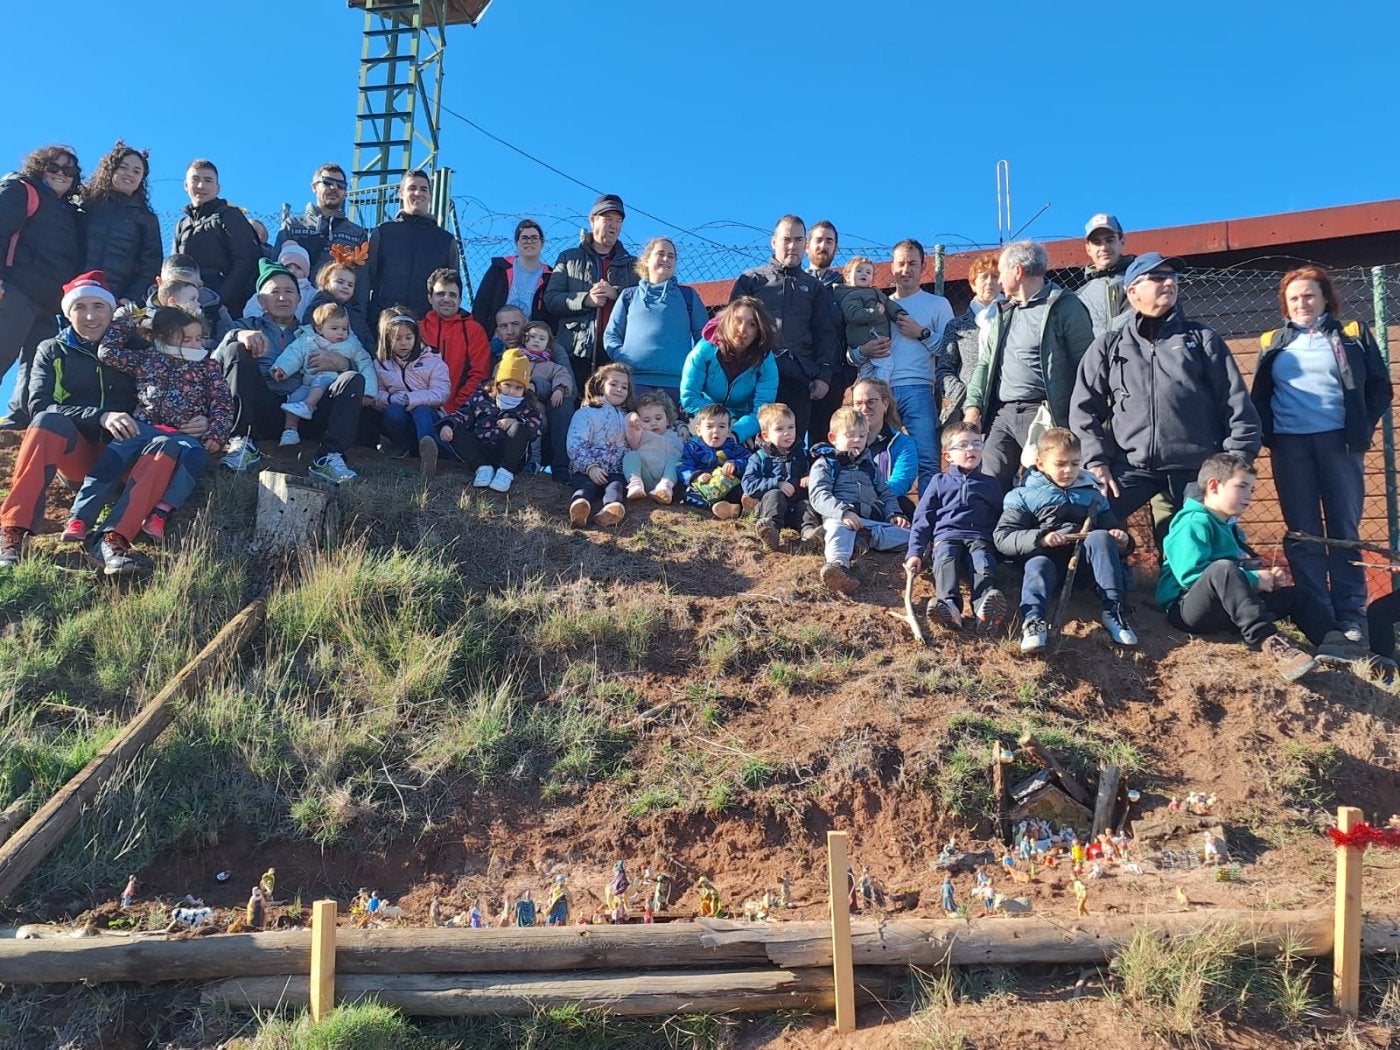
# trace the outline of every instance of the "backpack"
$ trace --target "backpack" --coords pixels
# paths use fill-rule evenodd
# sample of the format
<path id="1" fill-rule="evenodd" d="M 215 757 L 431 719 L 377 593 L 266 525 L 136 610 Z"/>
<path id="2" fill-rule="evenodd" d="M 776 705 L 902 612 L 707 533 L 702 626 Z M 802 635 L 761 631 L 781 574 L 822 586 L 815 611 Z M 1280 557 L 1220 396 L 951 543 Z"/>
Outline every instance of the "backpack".
<path id="1" fill-rule="evenodd" d="M 5 257 L 4 264 L 7 269 L 13 265 L 21 232 L 27 222 L 38 210 L 40 202 L 37 190 L 31 183 L 24 179 L 19 179 L 26 191 L 26 212 L 24 221 L 11 237 Z"/>

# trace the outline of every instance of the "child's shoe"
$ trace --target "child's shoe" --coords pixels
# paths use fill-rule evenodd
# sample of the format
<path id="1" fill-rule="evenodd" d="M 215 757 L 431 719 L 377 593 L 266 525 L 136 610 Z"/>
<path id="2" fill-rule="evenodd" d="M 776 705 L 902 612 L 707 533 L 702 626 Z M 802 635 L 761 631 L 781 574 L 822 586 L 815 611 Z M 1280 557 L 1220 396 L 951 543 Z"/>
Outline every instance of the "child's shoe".
<path id="1" fill-rule="evenodd" d="M 639 475 L 633 475 L 628 480 L 626 495 L 626 499 L 630 502 L 635 502 L 643 500 L 647 495 L 644 483 L 642 479 Z"/>
<path id="2" fill-rule="evenodd" d="M 1114 602 L 1104 608 L 1101 621 L 1115 644 L 1129 647 L 1137 645 L 1139 640 L 1135 632 L 1127 622 L 1125 616 L 1122 602 Z"/>
<path id="3" fill-rule="evenodd" d="M 230 440 L 227 454 L 220 459 L 223 466 L 236 473 L 243 473 L 249 471 L 261 461 L 262 456 L 251 438 L 244 436 L 237 436 Z"/>
<path id="4" fill-rule="evenodd" d="M 674 497 L 674 483 L 669 479 L 663 478 L 656 485 L 651 494 L 654 499 L 659 503 L 667 505 L 672 504 Z"/>
<path id="5" fill-rule="evenodd" d="M 304 401 L 289 401 L 284 403 L 280 406 L 282 411 L 295 416 L 304 420 L 311 420 L 314 415 L 314 409 Z"/>
<path id="6" fill-rule="evenodd" d="M 60 536 L 60 543 L 85 543 L 88 537 L 88 527 L 86 523 L 79 519 L 74 518 L 69 520 Z"/>
<path id="7" fill-rule="evenodd" d="M 594 520 L 596 524 L 609 527 L 619 525 L 626 516 L 626 508 L 624 504 L 619 502 L 607 503 L 595 516 Z"/>
<path id="8" fill-rule="evenodd" d="M 960 610 L 953 599 L 942 599 L 934 598 L 929 601 L 927 608 L 927 614 L 930 621 L 936 623 L 949 630 L 958 631 L 962 629 L 962 619 Z"/>
<path id="9" fill-rule="evenodd" d="M 712 504 L 712 512 L 717 519 L 724 520 L 732 520 L 737 518 L 742 514 L 742 509 L 741 505 L 727 501 L 721 501 L 716 503 Z"/>
<path id="10" fill-rule="evenodd" d="M 756 511 L 760 500 L 745 493 L 741 495 L 740 505 L 743 513 L 747 513 Z"/>
<path id="11" fill-rule="evenodd" d="M 834 592 L 846 595 L 854 594 L 859 588 L 859 580 L 851 574 L 846 566 L 833 562 L 828 562 L 823 567 L 820 573 L 820 578 L 823 585 Z"/>
<path id="12" fill-rule="evenodd" d="M 579 527 L 586 525 L 592 512 L 590 501 L 582 497 L 577 497 L 569 504 L 568 514 L 571 525 Z"/>
<path id="13" fill-rule="evenodd" d="M 418 449 L 420 461 L 420 472 L 422 477 L 426 479 L 434 476 L 438 460 L 438 447 L 435 439 L 428 434 L 419 439 Z"/>
<path id="14" fill-rule="evenodd" d="M 771 519 L 759 519 L 756 524 L 756 532 L 764 546 L 770 550 L 778 550 L 781 539 L 780 531 L 776 523 Z"/>
<path id="15" fill-rule="evenodd" d="M 823 536 L 821 527 L 810 523 L 806 523 L 802 525 L 800 532 L 800 540 L 802 544 L 816 544 L 820 545 L 823 541 Z"/>
<path id="16" fill-rule="evenodd" d="M 992 629 L 1001 627 L 1006 621 L 1009 611 L 1007 599 L 1003 593 L 995 588 L 991 588 L 979 599 L 974 604 L 974 611 L 977 619 L 984 628 Z"/>
<path id="17" fill-rule="evenodd" d="M 101 565 L 105 576 L 126 576 L 136 573 L 139 567 L 130 554 L 130 542 L 123 536 L 111 530 L 101 535 L 94 549 L 94 557 Z"/>
<path id="18" fill-rule="evenodd" d="M 1026 653 L 1038 652 L 1046 648 L 1048 641 L 1049 625 L 1043 618 L 1033 618 L 1027 620 L 1023 626 L 1021 646 L 1021 652 Z"/>
<path id="19" fill-rule="evenodd" d="M 1265 638 L 1260 649 L 1273 661 L 1275 668 L 1284 681 L 1289 682 L 1295 681 L 1314 669 L 1317 663 L 1311 656 L 1291 645 L 1283 635 L 1276 633 Z"/>
<path id="20" fill-rule="evenodd" d="M 1365 647 L 1349 641 L 1341 630 L 1335 630 L 1327 633 L 1320 644 L 1316 648 L 1315 657 L 1317 662 L 1332 666 L 1345 666 L 1365 660 L 1370 654 Z"/>
<path id="21" fill-rule="evenodd" d="M 473 482 L 473 486 L 477 488 L 485 488 L 489 486 L 494 478 L 496 469 L 489 465 L 484 464 L 477 469 Z"/>
<path id="22" fill-rule="evenodd" d="M 157 543 L 164 543 L 169 511 L 155 508 L 143 523 L 140 529 L 143 533 Z"/>
<path id="23" fill-rule="evenodd" d="M 515 476 L 510 471 L 503 467 L 496 470 L 493 478 L 489 486 L 490 490 L 500 493 L 504 493 L 509 491 Z"/>
<path id="24" fill-rule="evenodd" d="M 299 445 L 301 440 L 298 430 L 288 428 L 283 430 L 279 442 L 279 447 L 290 447 Z"/>
<path id="25" fill-rule="evenodd" d="M 1365 624 L 1355 619 L 1344 619 L 1339 622 L 1339 628 L 1348 641 L 1361 645 L 1368 644 L 1368 632 Z"/>

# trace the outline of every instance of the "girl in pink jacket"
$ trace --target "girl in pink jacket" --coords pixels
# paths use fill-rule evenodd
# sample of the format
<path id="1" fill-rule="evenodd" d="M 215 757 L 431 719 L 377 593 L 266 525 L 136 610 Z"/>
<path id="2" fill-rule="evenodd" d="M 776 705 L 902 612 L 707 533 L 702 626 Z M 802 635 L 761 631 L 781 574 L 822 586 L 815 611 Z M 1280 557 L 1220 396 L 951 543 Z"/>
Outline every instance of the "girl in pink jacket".
<path id="1" fill-rule="evenodd" d="M 415 442 L 424 477 L 431 476 L 436 469 L 438 450 L 435 432 L 441 409 L 451 392 L 450 372 L 443 358 L 422 342 L 416 321 L 405 307 L 391 307 L 380 314 L 376 369 L 380 383 L 374 406 L 383 413 L 382 432 L 387 440 L 380 446 L 394 458 L 405 458 L 412 453 Z"/>

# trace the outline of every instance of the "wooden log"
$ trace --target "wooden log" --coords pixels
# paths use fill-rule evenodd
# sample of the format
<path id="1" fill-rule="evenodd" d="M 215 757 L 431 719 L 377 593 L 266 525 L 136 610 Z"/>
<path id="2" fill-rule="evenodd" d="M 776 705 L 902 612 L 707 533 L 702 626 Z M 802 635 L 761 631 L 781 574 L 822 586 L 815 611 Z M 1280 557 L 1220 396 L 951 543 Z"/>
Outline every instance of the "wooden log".
<path id="1" fill-rule="evenodd" d="M 1113 819 L 1121 778 L 1121 769 L 1116 765 L 1109 764 L 1101 769 L 1094 809 L 1094 816 L 1090 834 L 1092 839 L 1097 839 L 1101 832 L 1112 829 L 1114 825 Z"/>
<path id="2" fill-rule="evenodd" d="M 265 610 L 263 600 L 255 600 L 224 625 L 209 643 L 173 677 L 167 685 L 136 714 L 132 721 L 13 835 L 0 849 L 0 901 L 13 892 L 25 877 L 63 840 L 104 785 L 162 733 L 175 718 L 177 702 L 205 681 L 224 659 L 237 651 L 262 624 Z"/>
<path id="3" fill-rule="evenodd" d="M 260 473 L 252 550 L 259 552 L 293 550 L 320 545 L 324 537 L 337 531 L 340 521 L 340 512 L 334 489 L 312 479 L 270 471 Z"/>
<path id="4" fill-rule="evenodd" d="M 580 969 L 679 968 L 740 969 L 753 966 L 828 967 L 832 964 L 830 925 L 826 922 L 745 923 L 710 918 L 697 923 L 519 929 L 337 929 L 337 981 L 347 975 L 564 971 Z M 1061 920 L 1035 916 L 973 920 L 915 919 L 883 922 L 853 919 L 852 954 L 856 965 L 936 965 L 951 950 L 951 963 L 969 965 L 1103 961 L 1142 928 L 1175 936 L 1218 925 L 1237 926 L 1264 951 L 1273 950 L 1284 936 L 1296 936 L 1309 958 L 1330 954 L 1333 945 L 1332 908 L 1295 911 L 1201 910 L 1190 912 Z M 309 973 L 311 938 L 306 930 L 212 935 L 188 939 L 132 938 L 0 940 L 0 984 L 142 982 Z M 1364 954 L 1400 953 L 1400 911 L 1366 915 L 1361 948 Z"/>
<path id="5" fill-rule="evenodd" d="M 1075 779 L 1043 745 L 1029 731 L 1025 731 L 1018 737 L 1017 744 L 1058 777 L 1061 784 L 1069 795 L 1086 808 L 1092 809 L 1093 798 L 1084 786 Z"/>
<path id="6" fill-rule="evenodd" d="M 32 807 L 28 799 L 18 799 L 5 808 L 0 814 L 0 844 L 4 843 L 10 836 L 14 830 L 24 822 L 30 814 Z"/>
<path id="7" fill-rule="evenodd" d="M 1199 815 L 1183 812 L 1178 812 L 1159 817 L 1135 820 L 1133 826 L 1133 841 L 1140 845 L 1153 842 L 1169 840 L 1178 836 L 1215 828 L 1221 826 L 1221 818 L 1213 815 Z"/>
<path id="8" fill-rule="evenodd" d="M 1359 987 L 1363 916 L 1362 899 L 1363 850 L 1353 846 L 1336 848 L 1336 879 L 1334 916 L 1333 971 L 1333 993 L 1334 1006 L 1343 1017 L 1356 1018 L 1359 1011 Z M 1338 831 L 1351 832 L 1364 818 L 1363 811 L 1354 807 L 1339 807 L 1337 821 Z"/>
<path id="9" fill-rule="evenodd" d="M 541 1008 L 575 1005 L 623 1016 L 662 1016 L 679 1014 L 817 1009 L 830 1010 L 834 1002 L 834 978 L 830 969 L 785 970 L 771 969 L 738 971 L 653 972 L 641 970 L 587 974 L 428 974 L 381 976 L 339 976 L 337 990 L 341 1004 L 370 998 L 414 1016 L 531 1015 Z M 303 1006 L 308 1002 L 307 977 L 300 975 L 225 980 L 204 988 L 202 999 L 209 1004 L 225 1004 L 239 1009 L 266 1010 L 282 1005 Z M 864 1000 L 890 996 L 891 976 L 879 971 L 861 971 L 857 977 Z"/>

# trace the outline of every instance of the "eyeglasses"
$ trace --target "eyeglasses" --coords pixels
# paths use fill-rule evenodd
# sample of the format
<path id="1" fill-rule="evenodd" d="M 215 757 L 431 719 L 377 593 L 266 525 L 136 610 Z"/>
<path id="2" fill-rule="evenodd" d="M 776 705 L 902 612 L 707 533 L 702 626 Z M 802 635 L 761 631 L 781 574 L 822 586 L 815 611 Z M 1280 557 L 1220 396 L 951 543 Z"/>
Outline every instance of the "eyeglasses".
<path id="1" fill-rule="evenodd" d="M 334 188 L 345 189 L 347 185 L 346 181 L 342 179 L 337 179 L 323 176 L 317 180 L 320 185 Z"/>
<path id="2" fill-rule="evenodd" d="M 984 449 L 984 442 L 979 440 L 975 441 L 965 441 L 954 442 L 948 447 L 952 451 L 979 451 Z"/>
<path id="3" fill-rule="evenodd" d="M 49 161 L 45 166 L 45 170 L 47 174 L 56 175 L 62 175 L 69 178 L 75 178 L 77 174 L 77 168 L 73 165 L 60 165 Z"/>

